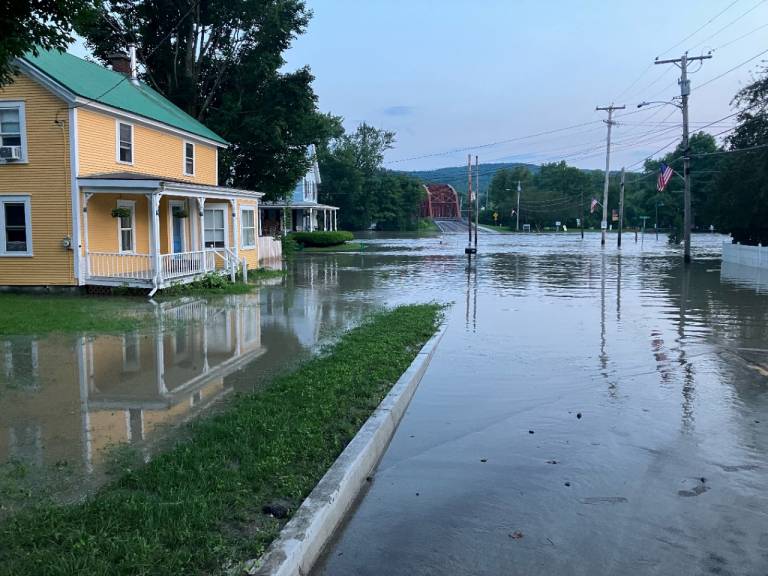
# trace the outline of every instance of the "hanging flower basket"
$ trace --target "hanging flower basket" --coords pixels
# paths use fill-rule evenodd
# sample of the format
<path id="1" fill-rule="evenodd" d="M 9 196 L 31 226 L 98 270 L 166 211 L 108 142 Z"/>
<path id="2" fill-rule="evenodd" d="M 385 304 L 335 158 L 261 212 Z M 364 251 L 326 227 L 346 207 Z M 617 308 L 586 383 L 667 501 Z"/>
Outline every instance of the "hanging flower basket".
<path id="1" fill-rule="evenodd" d="M 173 210 L 173 217 L 178 218 L 186 218 L 189 216 L 188 212 L 186 208 L 178 207 L 174 207 Z"/>
<path id="2" fill-rule="evenodd" d="M 112 209 L 111 214 L 113 218 L 127 218 L 131 217 L 131 209 L 126 207 L 117 207 Z"/>

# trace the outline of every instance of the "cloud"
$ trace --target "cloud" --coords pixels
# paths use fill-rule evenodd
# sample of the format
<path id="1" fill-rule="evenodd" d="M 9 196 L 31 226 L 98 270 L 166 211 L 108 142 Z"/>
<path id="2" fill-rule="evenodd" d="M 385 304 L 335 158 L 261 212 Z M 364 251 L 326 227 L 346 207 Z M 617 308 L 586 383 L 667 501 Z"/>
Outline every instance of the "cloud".
<path id="1" fill-rule="evenodd" d="M 391 106 L 384 109 L 384 114 L 388 116 L 407 116 L 413 114 L 415 110 L 415 108 L 411 106 L 401 105 L 397 105 L 395 106 Z"/>

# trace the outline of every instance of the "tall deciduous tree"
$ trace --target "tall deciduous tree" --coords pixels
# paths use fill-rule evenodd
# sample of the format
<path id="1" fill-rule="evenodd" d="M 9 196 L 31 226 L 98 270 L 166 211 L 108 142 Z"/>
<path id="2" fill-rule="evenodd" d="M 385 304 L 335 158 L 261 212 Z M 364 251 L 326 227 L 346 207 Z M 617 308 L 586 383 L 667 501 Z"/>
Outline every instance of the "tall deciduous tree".
<path id="1" fill-rule="evenodd" d="M 424 190 L 415 178 L 405 175 L 384 170 L 382 166 L 385 152 L 393 146 L 395 134 L 363 123 L 353 133 L 341 135 L 319 150 L 320 166 L 323 181 L 320 192 L 321 200 L 340 207 L 339 215 L 341 227 L 356 230 L 365 229 L 374 223 L 384 229 L 409 229 L 417 227 L 418 211 Z"/>
<path id="2" fill-rule="evenodd" d="M 740 108 L 737 127 L 728 140 L 728 148 L 732 153 L 725 155 L 717 183 L 718 221 L 722 231 L 731 233 L 734 241 L 743 243 L 768 245 L 768 148 L 762 147 L 768 144 L 768 68 L 764 68 L 760 77 L 737 94 L 733 102 Z"/>
<path id="3" fill-rule="evenodd" d="M 181 108 L 232 142 L 232 148 L 222 156 L 220 182 L 263 191 L 271 198 L 282 196 L 302 177 L 309 165 L 305 152 L 309 144 L 323 142 L 338 130 L 339 120 L 319 114 L 311 84 L 313 77 L 307 67 L 288 73 L 281 70 L 285 63 L 283 53 L 308 24 L 311 14 L 302 0 L 104 0 L 92 18 L 78 28 L 96 57 L 106 62 L 111 52 L 125 49 L 129 43 L 136 43 L 143 78 Z"/>
<path id="4" fill-rule="evenodd" d="M 64 50 L 68 44 L 72 42 L 75 21 L 90 5 L 89 0 L 4 0 L 0 5 L 0 85 L 11 82 L 13 75 L 13 60 L 29 51 L 36 53 L 39 48 Z"/>

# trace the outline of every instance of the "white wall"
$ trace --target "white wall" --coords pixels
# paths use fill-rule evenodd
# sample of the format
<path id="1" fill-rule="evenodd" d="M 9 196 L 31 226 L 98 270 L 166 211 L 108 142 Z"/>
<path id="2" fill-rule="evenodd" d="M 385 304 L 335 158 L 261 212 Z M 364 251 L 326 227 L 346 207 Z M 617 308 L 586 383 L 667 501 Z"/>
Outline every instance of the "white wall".
<path id="1" fill-rule="evenodd" d="M 723 242 L 722 258 L 723 262 L 733 263 L 752 267 L 768 269 L 768 246 L 750 246 L 738 244 L 733 244 L 729 242 Z"/>

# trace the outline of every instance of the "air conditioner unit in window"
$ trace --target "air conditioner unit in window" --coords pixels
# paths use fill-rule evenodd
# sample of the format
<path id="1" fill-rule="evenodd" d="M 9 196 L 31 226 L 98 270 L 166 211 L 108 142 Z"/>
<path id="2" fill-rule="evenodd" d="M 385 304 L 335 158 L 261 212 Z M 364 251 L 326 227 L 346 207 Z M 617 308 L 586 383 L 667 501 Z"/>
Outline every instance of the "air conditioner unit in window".
<path id="1" fill-rule="evenodd" d="M 17 160 L 21 160 L 22 151 L 20 146 L 0 146 L 0 160 L 13 161 Z"/>

